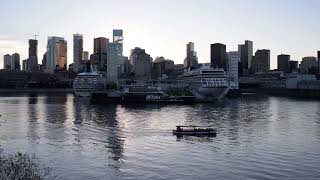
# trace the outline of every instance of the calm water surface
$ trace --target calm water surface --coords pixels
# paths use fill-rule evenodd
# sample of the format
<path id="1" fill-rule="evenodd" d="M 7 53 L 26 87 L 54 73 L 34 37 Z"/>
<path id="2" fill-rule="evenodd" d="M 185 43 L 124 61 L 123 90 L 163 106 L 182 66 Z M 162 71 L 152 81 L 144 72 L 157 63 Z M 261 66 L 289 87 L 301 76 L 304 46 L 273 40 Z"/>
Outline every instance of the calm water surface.
<path id="1" fill-rule="evenodd" d="M 7 152 L 14 152 L 18 151 L 34 153 L 53 169 L 52 175 L 57 179 L 320 179 L 320 102 L 299 100 L 285 98 L 248 96 L 247 98 L 229 99 L 210 104 L 186 105 L 107 105 L 103 106 L 92 104 L 84 100 L 77 99 L 70 93 L 69 95 L 40 95 L 34 96 L 18 95 L 6 97 L 2 95 L 0 99 L 0 121 L 4 122 L 0 129 L 0 148 Z M 216 138 L 206 138 L 188 137 L 178 138 L 170 132 L 177 125 L 197 125 L 214 126 L 219 130 Z"/>

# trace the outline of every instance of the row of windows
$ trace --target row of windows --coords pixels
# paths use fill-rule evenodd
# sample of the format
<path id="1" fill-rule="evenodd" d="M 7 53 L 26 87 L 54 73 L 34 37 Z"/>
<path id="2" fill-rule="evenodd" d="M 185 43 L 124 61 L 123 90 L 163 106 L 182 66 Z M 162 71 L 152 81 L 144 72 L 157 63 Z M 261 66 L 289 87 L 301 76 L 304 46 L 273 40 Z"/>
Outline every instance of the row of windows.
<path id="1" fill-rule="evenodd" d="M 203 82 L 203 84 L 229 84 L 226 82 L 221 81 L 219 82 Z"/>
<path id="2" fill-rule="evenodd" d="M 227 87 L 227 85 L 205 85 L 202 87 Z"/>

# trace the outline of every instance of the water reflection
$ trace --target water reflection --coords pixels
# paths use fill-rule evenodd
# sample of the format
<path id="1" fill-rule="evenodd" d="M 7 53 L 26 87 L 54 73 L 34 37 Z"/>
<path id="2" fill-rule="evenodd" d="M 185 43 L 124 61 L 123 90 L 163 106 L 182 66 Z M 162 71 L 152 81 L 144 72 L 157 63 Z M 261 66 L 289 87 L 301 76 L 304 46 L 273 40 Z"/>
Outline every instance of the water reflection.
<path id="1" fill-rule="evenodd" d="M 28 129 L 27 136 L 32 140 L 36 140 L 41 138 L 39 133 L 39 129 L 38 116 L 39 111 L 37 108 L 38 100 L 38 96 L 34 95 L 28 98 L 28 102 L 27 107 L 26 107 L 28 111 L 27 113 L 28 117 L 26 122 L 28 123 Z"/>
<path id="2" fill-rule="evenodd" d="M 0 112 L 7 121 L 6 127 L 1 129 L 0 138 L 1 148 L 12 150 L 19 149 L 26 151 L 35 152 L 47 161 L 54 169 L 56 174 L 62 179 L 97 179 L 116 178 L 141 179 L 141 177 L 149 179 L 194 179 L 198 178 L 205 179 L 274 179 L 278 177 L 308 177 L 315 178 L 315 174 L 319 174 L 319 141 L 320 137 L 319 124 L 320 115 L 319 111 L 320 103 L 313 101 L 298 101 L 285 98 L 265 97 L 249 97 L 237 99 L 228 99 L 211 103 L 189 105 L 129 104 L 125 105 L 121 104 L 98 105 L 92 104 L 88 101 L 76 98 L 69 94 L 63 95 L 44 95 L 13 97 L 0 97 Z M 217 137 L 174 136 L 171 131 L 178 125 L 189 125 L 212 126 L 217 128 Z"/>
<path id="3" fill-rule="evenodd" d="M 106 160 L 108 165 L 118 169 L 118 167 L 115 162 L 119 162 L 123 157 L 124 147 L 124 133 L 119 125 L 117 114 L 118 105 L 114 104 L 104 106 L 96 105 L 92 105 L 87 99 L 76 98 L 74 101 L 74 123 L 79 131 L 83 130 L 82 126 L 86 126 L 93 127 L 92 132 L 81 132 L 83 133 L 90 133 L 90 135 L 88 134 L 89 142 L 93 143 L 93 145 L 97 147 L 101 146 L 105 148 L 107 152 L 105 152 L 108 160 L 110 158 L 115 161 L 111 161 Z M 79 139 L 79 137 L 76 138 Z"/>

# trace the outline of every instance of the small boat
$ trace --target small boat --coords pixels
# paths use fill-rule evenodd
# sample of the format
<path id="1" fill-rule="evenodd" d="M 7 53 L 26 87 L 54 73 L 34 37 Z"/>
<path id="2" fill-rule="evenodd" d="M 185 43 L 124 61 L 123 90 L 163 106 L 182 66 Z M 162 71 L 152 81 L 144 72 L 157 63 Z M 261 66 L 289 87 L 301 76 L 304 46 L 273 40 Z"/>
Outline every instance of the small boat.
<path id="1" fill-rule="evenodd" d="M 216 136 L 216 129 L 210 127 L 192 126 L 176 126 L 176 130 L 173 130 L 173 134 L 176 135 L 181 135 L 198 136 Z"/>

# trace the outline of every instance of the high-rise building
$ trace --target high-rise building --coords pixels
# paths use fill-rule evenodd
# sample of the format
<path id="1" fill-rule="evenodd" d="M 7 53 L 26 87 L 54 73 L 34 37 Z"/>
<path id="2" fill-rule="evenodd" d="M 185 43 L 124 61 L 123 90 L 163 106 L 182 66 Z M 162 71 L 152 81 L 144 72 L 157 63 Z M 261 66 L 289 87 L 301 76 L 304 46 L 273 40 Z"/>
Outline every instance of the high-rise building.
<path id="1" fill-rule="evenodd" d="M 186 69 L 193 68 L 198 68 L 198 60 L 196 51 L 194 49 L 194 44 L 193 42 L 189 42 L 186 46 L 186 57 L 184 61 L 184 68 L 188 68 Z"/>
<path id="2" fill-rule="evenodd" d="M 21 70 L 20 59 L 20 55 L 18 53 L 14 53 L 13 55 L 12 53 L 11 60 L 11 70 Z"/>
<path id="3" fill-rule="evenodd" d="M 27 68 L 27 63 L 28 59 L 26 59 L 22 61 L 22 69 L 23 71 L 27 71 L 28 67 Z"/>
<path id="4" fill-rule="evenodd" d="M 110 42 L 108 46 L 107 59 L 107 81 L 110 82 L 117 82 L 119 73 L 121 73 L 117 71 L 120 71 L 119 68 L 124 65 L 122 53 L 122 47 L 121 49 L 122 44 L 121 43 L 113 42 L 111 44 Z"/>
<path id="5" fill-rule="evenodd" d="M 265 73 L 269 71 L 270 69 L 270 50 L 264 49 L 260 50 L 257 50 L 254 57 L 253 58 L 251 66 L 251 69 L 252 73 Z"/>
<path id="6" fill-rule="evenodd" d="M 298 61 L 289 60 L 291 61 L 289 61 L 290 72 L 292 73 L 293 72 L 297 72 L 298 70 Z"/>
<path id="7" fill-rule="evenodd" d="M 113 42 L 115 42 L 123 44 L 123 30 L 121 29 L 114 29 L 113 32 Z"/>
<path id="8" fill-rule="evenodd" d="M 317 52 L 318 68 L 318 72 L 320 76 L 320 51 Z"/>
<path id="9" fill-rule="evenodd" d="M 87 51 L 83 51 L 83 59 L 84 61 L 88 61 L 89 59 L 89 52 Z"/>
<path id="10" fill-rule="evenodd" d="M 313 74 L 318 71 L 318 64 L 317 57 L 309 56 L 307 57 L 303 57 L 299 67 L 301 71 L 307 73 L 311 73 Z"/>
<path id="11" fill-rule="evenodd" d="M 132 67 L 131 71 L 134 75 L 136 79 L 140 80 L 144 80 L 151 79 L 152 60 L 151 56 L 144 51 L 146 50 L 137 47 L 133 49 L 132 48 L 131 53 L 129 59 Z"/>
<path id="12" fill-rule="evenodd" d="M 11 70 L 9 69 L 11 69 L 11 65 L 12 57 L 10 54 L 6 54 L 5 56 L 4 54 L 4 58 L 3 69 Z"/>
<path id="13" fill-rule="evenodd" d="M 39 68 L 41 72 L 45 72 L 46 70 L 47 55 L 47 52 L 43 54 L 43 56 L 40 66 L 40 68 Z"/>
<path id="14" fill-rule="evenodd" d="M 290 59 L 290 55 L 282 54 L 280 55 L 278 55 L 277 58 L 277 64 L 278 70 L 282 71 L 286 73 L 289 73 L 290 71 L 290 67 L 289 63 Z"/>
<path id="15" fill-rule="evenodd" d="M 80 67 L 81 62 L 83 59 L 83 35 L 81 34 L 74 34 L 73 37 L 73 70 L 74 72 L 78 72 Z"/>
<path id="16" fill-rule="evenodd" d="M 38 41 L 35 39 L 29 39 L 29 57 L 35 56 L 36 58 L 37 56 L 37 51 Z"/>
<path id="17" fill-rule="evenodd" d="M 252 65 L 253 51 L 253 42 L 246 39 L 245 44 L 242 44 L 238 45 L 238 51 L 240 58 L 241 70 L 244 74 L 248 74 L 249 71 Z M 241 75 L 243 75 L 242 73 Z"/>
<path id="18" fill-rule="evenodd" d="M 227 73 L 230 79 L 230 89 L 239 89 L 239 79 L 238 66 L 240 59 L 240 57 L 237 51 L 227 52 L 228 58 L 227 69 Z"/>
<path id="19" fill-rule="evenodd" d="M 226 45 L 218 43 L 214 43 L 216 44 L 211 44 L 211 65 L 214 67 L 219 68 L 223 68 L 226 72 L 227 68 L 227 59 L 228 61 L 226 50 Z"/>
<path id="20" fill-rule="evenodd" d="M 39 70 L 38 65 L 38 60 L 37 51 L 38 41 L 35 39 L 29 39 L 29 57 L 27 61 L 27 68 L 28 66 L 27 70 L 33 72 L 33 71 L 37 71 Z"/>
<path id="21" fill-rule="evenodd" d="M 174 71 L 175 66 L 174 65 L 174 61 L 172 60 L 166 59 L 163 57 L 157 57 L 153 62 L 153 70 L 152 75 L 153 73 L 153 79 L 157 79 L 158 80 L 162 79 L 166 79 L 170 77 L 170 76 Z"/>
<path id="22" fill-rule="evenodd" d="M 50 72 L 54 72 L 55 69 L 66 69 L 67 65 L 67 41 L 63 40 L 65 39 L 61 37 L 49 37 L 48 40 L 47 48 L 46 65 L 46 69 Z"/>
<path id="23" fill-rule="evenodd" d="M 118 52 L 121 53 L 121 57 L 123 54 L 123 39 L 124 41 L 123 36 L 123 30 L 121 29 L 114 29 L 113 32 L 113 43 L 117 43 L 119 44 L 118 47 Z"/>
<path id="24" fill-rule="evenodd" d="M 109 39 L 103 37 L 99 37 L 94 39 L 94 54 L 90 56 L 91 63 L 93 67 L 94 70 L 104 71 L 106 70 L 107 60 L 107 55 L 108 49 Z"/>

